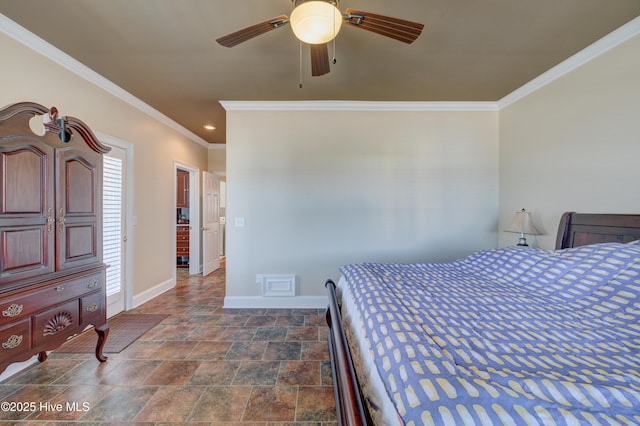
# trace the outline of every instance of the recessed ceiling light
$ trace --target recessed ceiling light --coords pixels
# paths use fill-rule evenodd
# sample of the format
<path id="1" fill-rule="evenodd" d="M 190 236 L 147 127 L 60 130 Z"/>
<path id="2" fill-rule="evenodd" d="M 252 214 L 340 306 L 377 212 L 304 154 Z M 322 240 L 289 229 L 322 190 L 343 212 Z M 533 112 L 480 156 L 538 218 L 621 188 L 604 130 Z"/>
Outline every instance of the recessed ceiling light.
<path id="1" fill-rule="evenodd" d="M 211 125 L 212 124 L 203 125 L 205 126 L 203 127 L 207 130 L 214 130 L 216 129 L 215 126 Z"/>

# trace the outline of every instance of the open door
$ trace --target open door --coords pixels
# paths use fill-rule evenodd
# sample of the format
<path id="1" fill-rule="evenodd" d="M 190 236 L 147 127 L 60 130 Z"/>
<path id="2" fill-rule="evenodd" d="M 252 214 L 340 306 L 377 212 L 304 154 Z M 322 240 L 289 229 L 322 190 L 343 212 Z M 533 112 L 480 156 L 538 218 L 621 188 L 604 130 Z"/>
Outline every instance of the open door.
<path id="1" fill-rule="evenodd" d="M 220 267 L 219 228 L 220 230 L 219 215 L 219 201 L 220 197 L 219 180 L 215 174 L 208 172 L 203 172 L 203 219 L 202 236 L 203 258 L 203 275 L 206 276 Z"/>
<path id="2" fill-rule="evenodd" d="M 106 273 L 107 317 L 111 317 L 120 312 L 126 309 L 125 288 L 127 273 L 127 225 L 126 221 L 127 215 L 126 177 L 127 165 L 127 149 L 110 143 L 112 150 L 104 156 L 103 179 L 103 260 L 108 266 Z"/>

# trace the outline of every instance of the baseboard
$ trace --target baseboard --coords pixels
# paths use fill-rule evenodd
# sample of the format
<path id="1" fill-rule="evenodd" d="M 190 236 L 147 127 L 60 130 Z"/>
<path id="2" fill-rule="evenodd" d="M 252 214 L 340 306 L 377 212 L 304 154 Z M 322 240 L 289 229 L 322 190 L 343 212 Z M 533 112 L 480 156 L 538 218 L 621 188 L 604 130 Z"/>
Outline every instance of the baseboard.
<path id="1" fill-rule="evenodd" d="M 287 297 L 271 297 L 249 296 L 228 296 L 224 298 L 224 308 L 235 309 L 315 309 L 319 309 L 326 308 L 328 304 L 328 300 L 326 296 L 309 296 Z"/>
<path id="2" fill-rule="evenodd" d="M 175 287 L 176 283 L 175 277 L 170 279 L 151 288 L 143 292 L 133 296 L 133 308 L 135 308 L 171 289 Z"/>

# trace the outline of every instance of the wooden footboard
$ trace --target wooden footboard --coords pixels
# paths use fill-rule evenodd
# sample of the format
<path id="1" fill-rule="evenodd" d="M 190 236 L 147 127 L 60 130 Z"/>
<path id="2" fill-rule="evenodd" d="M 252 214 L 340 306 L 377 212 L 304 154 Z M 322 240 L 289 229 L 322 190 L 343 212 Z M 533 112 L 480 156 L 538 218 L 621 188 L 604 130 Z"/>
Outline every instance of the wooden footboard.
<path id="1" fill-rule="evenodd" d="M 334 392 L 336 403 L 338 425 L 365 425 L 370 424 L 362 403 L 362 399 L 345 334 L 336 293 L 336 285 L 331 279 L 325 283 L 329 298 L 329 304 L 326 314 L 326 320 L 330 330 L 328 338 L 333 377 Z"/>

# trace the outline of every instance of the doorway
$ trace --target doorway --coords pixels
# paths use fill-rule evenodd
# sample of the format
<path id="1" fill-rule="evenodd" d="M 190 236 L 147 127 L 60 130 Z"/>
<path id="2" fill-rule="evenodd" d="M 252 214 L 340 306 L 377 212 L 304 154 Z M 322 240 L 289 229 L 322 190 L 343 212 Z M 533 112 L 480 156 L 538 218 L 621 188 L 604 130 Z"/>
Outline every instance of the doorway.
<path id="1" fill-rule="evenodd" d="M 200 220 L 199 213 L 200 209 L 199 184 L 198 179 L 199 169 L 192 166 L 174 161 L 174 195 L 175 237 L 175 269 L 187 270 L 190 275 L 197 274 L 201 271 L 200 256 Z"/>
<path id="2" fill-rule="evenodd" d="M 105 155 L 103 159 L 103 260 L 108 266 L 106 273 L 107 318 L 131 308 L 132 304 L 132 285 L 133 267 L 130 235 L 134 235 L 131 228 L 134 222 L 129 207 L 129 200 L 133 199 L 133 144 L 107 135 L 96 133 L 100 140 L 112 149 Z"/>

